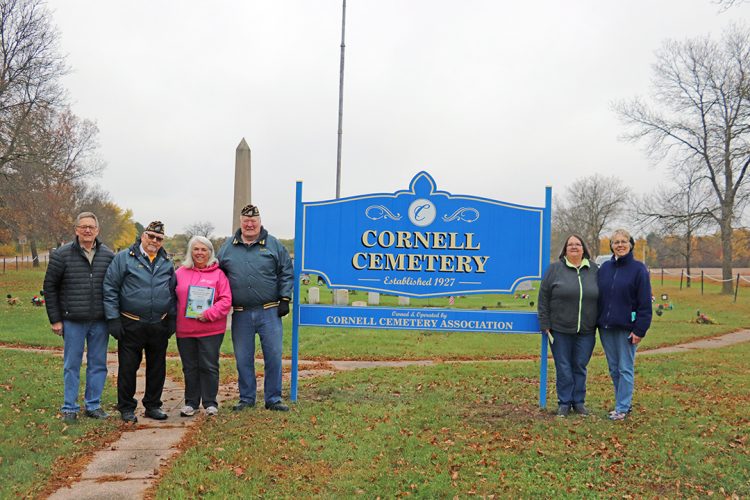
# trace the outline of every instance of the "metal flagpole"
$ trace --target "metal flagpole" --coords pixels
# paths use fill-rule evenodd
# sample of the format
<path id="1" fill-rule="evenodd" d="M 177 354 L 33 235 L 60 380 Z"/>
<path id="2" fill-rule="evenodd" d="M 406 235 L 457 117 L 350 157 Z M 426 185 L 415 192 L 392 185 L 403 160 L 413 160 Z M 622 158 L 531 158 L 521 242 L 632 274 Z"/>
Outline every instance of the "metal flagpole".
<path id="1" fill-rule="evenodd" d="M 336 172 L 336 199 L 340 198 L 341 170 L 342 137 L 343 107 L 344 64 L 345 58 L 345 31 L 346 9 L 346 0 L 343 0 L 342 11 L 342 30 L 340 52 L 340 71 L 339 94 L 338 125 L 337 169 Z"/>

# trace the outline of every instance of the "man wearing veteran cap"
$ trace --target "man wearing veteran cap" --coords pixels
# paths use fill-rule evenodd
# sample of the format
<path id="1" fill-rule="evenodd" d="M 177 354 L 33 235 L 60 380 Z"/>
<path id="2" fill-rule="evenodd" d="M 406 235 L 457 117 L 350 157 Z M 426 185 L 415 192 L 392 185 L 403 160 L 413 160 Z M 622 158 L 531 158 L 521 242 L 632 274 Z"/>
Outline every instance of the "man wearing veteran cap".
<path id="1" fill-rule="evenodd" d="M 166 351 L 169 337 L 175 332 L 176 315 L 175 274 L 173 263 L 162 246 L 164 238 L 164 225 L 159 221 L 153 221 L 142 233 L 140 239 L 129 248 L 118 253 L 108 269 L 104 281 L 104 304 L 108 333 L 118 340 L 118 407 L 123 421 L 135 423 L 137 402 L 134 398 L 136 387 L 136 374 L 145 351 L 146 361 L 146 387 L 143 402 L 146 417 L 162 421 L 168 417 L 161 409 L 162 403 L 161 399 L 166 373 Z"/>
<path id="2" fill-rule="evenodd" d="M 255 334 L 259 334 L 264 360 L 264 396 L 266 409 L 276 411 L 290 410 L 281 400 L 282 370 L 282 326 L 281 317 L 288 314 L 293 287 L 293 270 L 290 256 L 285 247 L 261 225 L 260 213 L 255 205 L 247 205 L 241 210 L 240 225 L 233 238 L 227 240 L 217 255 L 222 269 L 228 277 L 233 298 L 232 337 L 239 379 L 240 401 L 232 408 L 237 411 L 253 407 L 256 401 L 255 354 Z"/>

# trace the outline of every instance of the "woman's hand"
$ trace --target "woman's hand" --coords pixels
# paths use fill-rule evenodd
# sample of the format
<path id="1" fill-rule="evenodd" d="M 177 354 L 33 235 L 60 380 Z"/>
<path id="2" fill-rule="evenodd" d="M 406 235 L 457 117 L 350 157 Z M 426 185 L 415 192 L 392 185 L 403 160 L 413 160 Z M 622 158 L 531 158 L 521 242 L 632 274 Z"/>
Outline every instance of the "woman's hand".
<path id="1" fill-rule="evenodd" d="M 636 345 L 642 340 L 642 337 L 640 337 L 631 332 L 629 336 L 629 340 L 631 344 Z"/>

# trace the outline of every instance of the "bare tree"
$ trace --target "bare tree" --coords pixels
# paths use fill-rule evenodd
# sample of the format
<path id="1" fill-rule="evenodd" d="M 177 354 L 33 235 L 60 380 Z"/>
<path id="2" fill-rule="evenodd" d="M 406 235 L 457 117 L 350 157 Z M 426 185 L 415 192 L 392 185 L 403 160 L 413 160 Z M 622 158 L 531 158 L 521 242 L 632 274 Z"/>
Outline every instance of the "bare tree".
<path id="1" fill-rule="evenodd" d="M 188 239 L 196 235 L 205 237 L 210 239 L 215 229 L 215 227 L 211 222 L 207 221 L 200 221 L 189 225 L 184 228 L 186 234 Z"/>
<path id="2" fill-rule="evenodd" d="M 29 239 L 35 266 L 37 263 L 37 242 L 59 242 L 70 233 L 75 200 L 80 190 L 84 178 L 99 171 L 103 166 L 95 154 L 97 147 L 97 128 L 93 123 L 80 120 L 65 108 L 61 113 L 49 108 L 38 108 L 31 113 L 27 120 L 28 126 L 18 138 L 19 147 L 28 153 L 5 163 L 5 177 L 0 184 L 0 228 L 6 228 L 16 235 L 26 235 Z"/>
<path id="3" fill-rule="evenodd" d="M 599 254 L 599 246 L 602 233 L 613 224 L 626 208 L 630 191 L 617 177 L 607 177 L 597 174 L 592 176 L 583 177 L 576 180 L 567 188 L 563 199 L 557 198 L 554 203 L 553 218 L 553 224 L 554 232 L 561 238 L 565 238 L 568 234 L 575 233 L 579 234 L 586 240 L 593 258 Z"/>
<path id="4" fill-rule="evenodd" d="M 67 71 L 64 61 L 58 50 L 58 34 L 50 21 L 50 16 L 42 0 L 0 0 L 0 77 L 0 176 L 7 176 L 6 165 L 10 162 L 25 158 L 29 153 L 20 137 L 28 131 L 36 109 L 52 107 L 63 101 L 64 96 L 59 80 Z"/>
<path id="5" fill-rule="evenodd" d="M 687 286 L 690 287 L 691 281 L 690 277 L 693 252 L 694 238 L 701 230 L 706 228 L 714 222 L 714 215 L 711 210 L 712 194 L 709 189 L 700 169 L 692 168 L 675 172 L 673 186 L 660 186 L 652 194 L 645 197 L 636 205 L 635 210 L 639 222 L 653 225 L 662 236 L 674 236 L 679 238 L 682 244 L 679 250 L 680 257 L 684 260 L 687 274 Z"/>
<path id="6" fill-rule="evenodd" d="M 735 6 L 740 6 L 748 0 L 713 0 L 712 4 L 713 3 L 719 6 L 719 12 L 721 13 L 725 12 Z"/>
<path id="7" fill-rule="evenodd" d="M 667 162 L 673 167 L 684 165 L 699 165 L 713 192 L 715 208 L 712 212 L 720 229 L 722 244 L 722 275 L 724 280 L 723 293 L 731 293 L 733 224 L 740 215 L 748 196 L 747 170 L 750 165 L 750 31 L 738 25 L 733 25 L 725 31 L 720 44 L 706 36 L 681 42 L 667 40 L 658 53 L 652 80 L 653 93 L 651 106 L 637 98 L 631 101 L 618 104 L 615 108 L 621 118 L 632 130 L 625 138 L 635 141 L 646 140 L 648 153 L 657 161 Z"/>

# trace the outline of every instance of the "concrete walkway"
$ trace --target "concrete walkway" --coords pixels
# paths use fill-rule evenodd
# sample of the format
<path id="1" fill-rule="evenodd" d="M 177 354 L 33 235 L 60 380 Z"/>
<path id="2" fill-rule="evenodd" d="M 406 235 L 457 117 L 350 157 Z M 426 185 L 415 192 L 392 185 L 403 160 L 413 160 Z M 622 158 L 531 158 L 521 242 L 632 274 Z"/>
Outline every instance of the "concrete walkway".
<path id="1" fill-rule="evenodd" d="M 158 479 L 162 467 L 179 452 L 178 445 L 192 426 L 200 423 L 206 417 L 181 418 L 178 411 L 183 405 L 183 387 L 167 378 L 163 398 L 163 409 L 170 415 L 166 421 L 160 422 L 145 418 L 142 409 L 137 413 L 139 420 L 136 425 L 122 424 L 127 429 L 116 442 L 95 454 L 77 482 L 61 488 L 50 496 L 51 499 L 140 499 Z M 379 367 L 401 367 L 413 365 L 425 366 L 440 363 L 432 360 L 392 361 L 353 361 L 328 361 L 322 362 L 300 361 L 300 378 L 333 373 L 337 371 Z M 691 350 L 717 348 L 750 341 L 750 330 L 742 330 L 714 338 L 701 340 L 685 344 L 641 351 L 638 355 L 648 355 L 683 352 Z M 220 387 L 219 400 L 232 400 L 237 398 L 236 385 Z M 141 398 L 144 385 L 143 366 L 139 371 L 137 400 Z M 111 376 L 116 372 L 116 355 L 110 355 L 108 363 Z M 221 411 L 229 411 L 229 405 L 224 405 Z M 262 379 L 257 383 L 262 388 Z M 120 417 L 116 413 L 113 418 Z"/>
<path id="2" fill-rule="evenodd" d="M 77 481 L 70 487 L 62 487 L 50 496 L 51 499 L 125 499 L 142 498 L 145 492 L 159 476 L 161 467 L 174 455 L 179 452 L 177 446 L 186 434 L 189 427 L 196 424 L 200 418 L 181 418 L 178 413 L 183 404 L 183 387 L 167 378 L 162 398 L 163 404 L 162 409 L 170 416 L 165 422 L 144 418 L 142 406 L 136 413 L 138 420 L 137 425 L 121 423 L 125 429 L 119 440 L 96 453 Z M 138 372 L 136 399 L 141 400 L 145 386 L 145 368 L 143 364 Z M 109 375 L 115 377 L 117 369 L 117 356 L 110 354 L 108 358 L 108 367 Z M 119 419 L 119 413 L 115 412 L 111 417 Z"/>
<path id="3" fill-rule="evenodd" d="M 670 346 L 662 347 L 648 350 L 638 351 L 638 356 L 642 355 L 665 354 L 683 352 L 695 350 L 719 348 L 750 341 L 750 330 L 742 330 L 722 335 L 717 337 L 698 340 L 692 342 Z"/>

